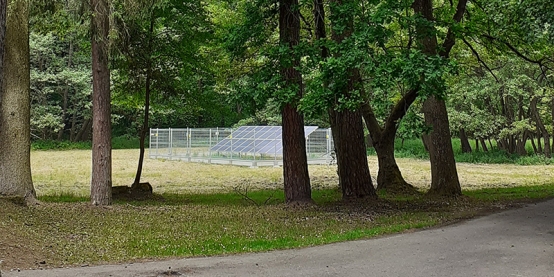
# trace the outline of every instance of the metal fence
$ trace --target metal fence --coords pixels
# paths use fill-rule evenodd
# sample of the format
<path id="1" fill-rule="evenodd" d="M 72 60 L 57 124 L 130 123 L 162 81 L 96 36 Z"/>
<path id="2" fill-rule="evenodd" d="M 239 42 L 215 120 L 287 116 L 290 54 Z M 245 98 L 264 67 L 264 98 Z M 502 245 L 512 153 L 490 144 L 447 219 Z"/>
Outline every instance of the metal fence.
<path id="1" fill-rule="evenodd" d="M 238 136 L 238 130 L 229 128 L 207 128 L 197 129 L 193 128 L 177 129 L 150 129 L 149 152 L 149 157 L 155 159 L 180 160 L 190 162 L 221 164 L 228 164 L 253 167 L 264 166 L 282 166 L 282 144 L 280 136 L 273 136 L 263 137 L 255 135 L 251 137 Z M 307 156 L 309 164 L 329 164 L 335 161 L 331 129 L 317 129 L 309 134 L 306 139 Z"/>

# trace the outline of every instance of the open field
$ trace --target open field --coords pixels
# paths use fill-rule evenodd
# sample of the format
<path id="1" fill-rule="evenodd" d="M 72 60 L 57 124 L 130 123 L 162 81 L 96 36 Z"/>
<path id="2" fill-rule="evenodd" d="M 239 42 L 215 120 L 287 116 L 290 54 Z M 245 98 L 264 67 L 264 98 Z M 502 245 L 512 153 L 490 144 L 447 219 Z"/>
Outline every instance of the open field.
<path id="1" fill-rule="evenodd" d="M 33 177 L 42 204 L 26 208 L 0 198 L 0 260 L 4 261 L 2 271 L 17 268 L 41 268 L 127 262 L 182 257 L 220 255 L 302 247 L 371 237 L 446 224 L 480 215 L 550 198 L 554 195 L 554 183 L 551 176 L 552 166 L 528 166 L 460 164 L 459 169 L 465 196 L 454 199 L 435 199 L 420 195 L 381 195 L 379 200 L 365 200 L 349 203 L 341 202 L 337 186 L 336 167 L 314 166 L 310 168 L 314 188 L 312 196 L 317 205 L 302 207 L 290 207 L 284 204 L 280 168 L 250 168 L 146 159 L 145 163 L 144 180 L 152 183 L 156 192 L 163 195 L 147 201 L 117 201 L 110 207 L 93 207 L 88 202 L 91 154 L 89 150 L 32 151 Z M 113 160 L 114 185 L 129 185 L 133 180 L 138 150 L 115 150 Z M 429 165 L 427 161 L 399 158 L 399 164 L 407 180 L 424 190 L 430 181 Z M 235 192 L 234 187 L 240 187 L 243 194 L 248 187 L 248 198 Z M 377 168 L 375 159 L 371 158 L 370 165 L 374 175 Z"/>
<path id="2" fill-rule="evenodd" d="M 150 159 L 145 160 L 142 180 L 151 183 L 156 193 L 199 193 L 228 192 L 237 187 L 252 189 L 278 189 L 282 187 L 282 168 L 251 168 L 223 165 L 214 165 Z M 71 150 L 69 151 L 33 151 L 31 155 L 33 179 L 38 195 L 47 195 L 63 193 L 85 196 L 89 194 L 91 163 L 91 150 Z M 503 164 L 472 164 L 458 163 L 459 176 L 464 189 L 536 185 L 554 182 L 554 165 L 538 165 L 526 166 Z M 124 185 L 130 185 L 134 179 L 138 157 L 138 150 L 113 150 L 113 186 Z M 412 184 L 422 189 L 428 188 L 431 179 L 429 162 L 423 160 L 399 158 L 398 163 L 406 180 Z M 337 186 L 336 166 L 312 165 L 310 171 L 313 188 L 333 188 Z M 378 168 L 376 157 L 370 155 L 369 160 L 372 176 L 376 177 Z"/>

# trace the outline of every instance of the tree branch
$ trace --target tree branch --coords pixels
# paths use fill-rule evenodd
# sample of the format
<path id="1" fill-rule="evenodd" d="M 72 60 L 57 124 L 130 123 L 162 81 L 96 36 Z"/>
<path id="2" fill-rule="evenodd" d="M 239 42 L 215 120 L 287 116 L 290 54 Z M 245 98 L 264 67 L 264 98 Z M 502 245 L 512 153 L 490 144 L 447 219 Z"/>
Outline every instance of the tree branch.
<path id="1" fill-rule="evenodd" d="M 407 111 L 411 105 L 416 99 L 418 95 L 419 88 L 414 88 L 407 92 L 400 100 L 395 106 L 391 112 L 385 123 L 385 127 L 383 131 L 384 133 L 389 132 L 388 130 L 392 128 L 396 129 L 399 120 L 401 119 L 406 115 Z"/>
<path id="2" fill-rule="evenodd" d="M 449 55 L 451 50 L 455 44 L 455 36 L 451 26 L 448 30 L 445 40 L 443 43 L 441 52 L 438 54 L 442 57 L 443 57 L 447 58 Z M 466 10 L 467 0 L 459 0 L 453 19 L 455 23 L 460 23 Z"/>
<path id="3" fill-rule="evenodd" d="M 498 41 L 506 46 L 517 56 L 528 62 L 533 63 L 538 65 L 543 75 L 546 76 L 547 74 L 546 70 L 551 70 L 552 72 L 552 68 L 551 68 L 545 64 L 552 61 L 549 58 L 545 57 L 541 58 L 537 60 L 531 58 L 527 56 L 520 51 L 514 46 L 510 43 L 501 39 L 492 36 L 487 34 L 483 34 L 482 36 L 490 40 L 491 41 Z"/>
<path id="4" fill-rule="evenodd" d="M 377 120 L 373 110 L 370 105 L 369 100 L 366 99 L 361 106 L 361 108 L 362 116 L 364 120 L 369 131 L 373 141 L 379 141 L 375 138 L 380 138 L 382 133 L 382 129 Z"/>
<path id="5" fill-rule="evenodd" d="M 534 60 L 526 56 L 517 49 L 512 45 L 508 42 L 497 38 L 487 34 L 485 34 L 481 35 L 491 41 L 498 41 L 503 44 L 507 46 L 511 51 L 519 57 L 531 63 L 542 65 L 542 60 L 543 62 L 544 58 L 539 60 Z"/>
<path id="6" fill-rule="evenodd" d="M 488 65 L 481 59 L 479 54 L 478 53 L 468 41 L 464 38 L 462 38 L 462 41 L 469 47 L 473 54 L 477 59 L 479 63 L 480 63 L 488 70 L 491 75 L 495 78 L 496 82 L 499 82 L 499 80 L 497 77 Z"/>

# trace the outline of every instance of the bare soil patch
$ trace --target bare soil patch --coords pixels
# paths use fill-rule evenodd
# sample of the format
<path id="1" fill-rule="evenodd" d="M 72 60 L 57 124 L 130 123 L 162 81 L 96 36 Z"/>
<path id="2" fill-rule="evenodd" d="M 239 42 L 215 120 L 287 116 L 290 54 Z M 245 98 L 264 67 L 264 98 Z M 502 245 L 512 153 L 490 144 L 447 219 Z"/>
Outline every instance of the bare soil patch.
<path id="1" fill-rule="evenodd" d="M 37 268 L 46 266 L 46 260 L 48 260 L 50 256 L 48 252 L 41 248 L 41 244 L 37 242 L 25 235 L 15 231 L 9 226 L 10 221 L 17 221 L 22 217 L 21 210 L 26 208 L 19 205 L 15 204 L 8 200 L 0 199 L 0 207 L 2 214 L 0 218 L 0 236 L 1 234 L 0 245 L 0 270 L 8 268 L 11 269 L 18 268 L 22 269 L 31 268 Z"/>

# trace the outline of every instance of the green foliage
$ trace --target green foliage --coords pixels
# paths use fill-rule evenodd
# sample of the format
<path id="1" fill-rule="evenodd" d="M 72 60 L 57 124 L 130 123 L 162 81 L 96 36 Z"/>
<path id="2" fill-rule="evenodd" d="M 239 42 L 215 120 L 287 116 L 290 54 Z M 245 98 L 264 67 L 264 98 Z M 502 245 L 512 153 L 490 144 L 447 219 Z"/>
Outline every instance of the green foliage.
<path id="1" fill-rule="evenodd" d="M 84 119 L 90 117 L 91 74 L 89 66 L 89 60 L 83 52 L 88 48 L 79 48 L 74 42 L 60 40 L 59 36 L 53 32 L 42 34 L 31 32 L 30 37 L 31 61 L 31 127 L 33 134 L 43 139 L 53 139 L 55 134 L 62 129 L 69 129 L 72 125 L 74 133 L 80 130 L 76 127 L 82 125 Z"/>
<path id="2" fill-rule="evenodd" d="M 91 149 L 91 141 L 77 142 L 66 141 L 52 140 L 35 140 L 37 141 L 32 141 L 31 148 L 33 150 L 87 150 Z M 113 137 L 112 140 L 112 149 L 139 149 L 139 139 L 136 137 L 132 137 L 128 135 Z M 145 143 L 148 145 L 148 137 Z"/>
<path id="3" fill-rule="evenodd" d="M 32 142 L 31 147 L 32 150 L 59 150 L 86 149 L 91 149 L 91 142 L 72 142 L 68 141 L 48 140 L 38 140 Z"/>
<path id="4" fill-rule="evenodd" d="M 544 155 L 538 155 L 533 153 L 530 143 L 526 146 L 529 155 L 525 156 L 521 156 L 517 154 L 511 154 L 503 150 L 498 149 L 494 143 L 493 148 L 488 151 L 474 151 L 470 153 L 462 153 L 459 139 L 452 139 L 452 143 L 456 162 L 483 164 L 510 164 L 527 165 L 554 164 L 554 159 L 545 158 Z M 399 158 L 429 159 L 429 157 L 421 139 L 397 139 L 395 142 L 395 156 Z M 375 155 L 375 150 L 372 148 L 368 148 L 368 155 Z M 474 150 L 475 149 L 475 145 L 473 141 L 469 142 Z"/>
<path id="5" fill-rule="evenodd" d="M 84 121 L 90 117 L 91 74 L 90 69 L 90 41 L 87 36 L 88 32 L 88 20 L 84 20 L 84 7 L 80 1 L 55 1 L 46 2 L 40 1 L 32 2 L 30 22 L 31 33 L 29 38 L 31 63 L 31 126 L 33 135 L 42 139 L 57 139 L 61 130 L 61 139 L 74 139 L 77 133 L 85 126 Z"/>

